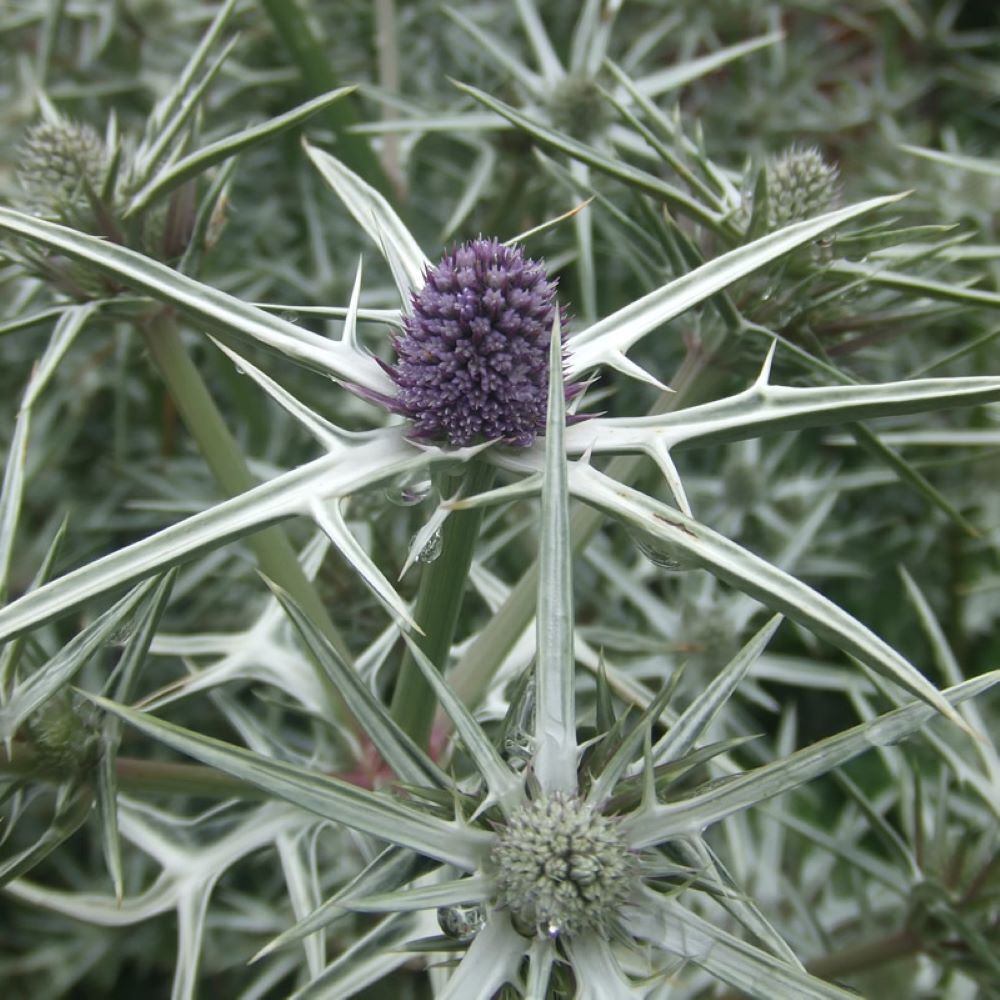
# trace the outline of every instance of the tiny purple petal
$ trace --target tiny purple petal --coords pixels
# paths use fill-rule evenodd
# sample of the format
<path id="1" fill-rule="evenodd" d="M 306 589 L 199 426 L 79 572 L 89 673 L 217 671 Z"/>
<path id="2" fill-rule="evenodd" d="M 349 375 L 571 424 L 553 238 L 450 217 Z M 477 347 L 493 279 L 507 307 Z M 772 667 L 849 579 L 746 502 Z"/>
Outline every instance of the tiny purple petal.
<path id="1" fill-rule="evenodd" d="M 548 278 L 542 265 L 494 239 L 480 238 L 459 246 L 428 270 L 424 287 L 412 296 L 412 314 L 404 319 L 404 332 L 394 341 L 398 361 L 387 370 L 399 389 L 396 399 L 382 403 L 413 421 L 412 437 L 461 447 L 496 439 L 517 447 L 529 447 L 545 425 L 548 375 L 548 348 L 555 310 L 556 283 Z M 567 386 L 567 399 L 579 394 L 581 386 Z M 566 335 L 566 315 L 560 311 L 561 338 Z"/>

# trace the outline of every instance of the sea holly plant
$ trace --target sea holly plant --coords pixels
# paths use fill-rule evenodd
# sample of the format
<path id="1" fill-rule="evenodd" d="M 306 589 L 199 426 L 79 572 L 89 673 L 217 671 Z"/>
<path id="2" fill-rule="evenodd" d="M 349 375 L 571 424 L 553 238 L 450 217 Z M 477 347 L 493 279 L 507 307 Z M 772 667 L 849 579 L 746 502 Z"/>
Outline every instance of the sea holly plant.
<path id="1" fill-rule="evenodd" d="M 720 259 L 567 343 L 575 352 L 563 358 L 562 315 L 538 264 L 491 241 L 474 241 L 428 272 L 398 341 L 400 361 L 388 370 L 388 386 L 348 339 L 340 349 L 309 354 L 361 394 L 403 412 L 414 424 L 352 437 L 319 418 L 229 347 L 227 351 L 255 380 L 315 432 L 329 456 L 151 538 L 111 558 L 31 591 L 4 612 L 11 635 L 53 614 L 45 600 L 71 603 L 154 571 L 276 515 L 308 511 L 391 609 L 418 635 L 426 630 L 356 543 L 335 510 L 315 500 L 341 469 L 343 493 L 439 462 L 486 462 L 519 478 L 497 490 L 451 499 L 444 513 L 493 504 L 543 489 L 544 524 L 532 725 L 526 766 L 512 770 L 412 639 L 409 665 L 443 706 L 483 779 L 482 802 L 465 777 L 449 795 L 458 818 L 442 818 L 440 797 L 429 813 L 262 755 L 221 745 L 110 702 L 100 703 L 161 739 L 251 786 L 471 875 L 442 883 L 431 868 L 399 896 L 337 897 L 337 912 L 365 907 L 403 912 L 443 907 L 446 928 L 465 913 L 462 937 L 475 935 L 466 958 L 443 989 L 458 997 L 474 987 L 485 997 L 509 980 L 540 996 L 549 978 L 569 975 L 598 995 L 631 995 L 663 974 L 660 962 L 692 961 L 740 990 L 777 977 L 792 995 L 840 995 L 840 990 L 807 977 L 754 907 L 692 862 L 698 841 L 677 859 L 649 857 L 665 844 L 684 843 L 728 815 L 828 771 L 878 742 L 897 740 L 939 711 L 956 719 L 953 701 L 988 684 L 992 676 L 942 697 L 891 648 L 809 588 L 694 521 L 670 451 L 689 441 L 714 441 L 825 422 L 846 413 L 859 417 L 996 397 L 994 379 L 928 380 L 891 386 L 782 389 L 769 385 L 768 370 L 743 394 L 656 418 L 590 418 L 563 432 L 564 373 L 585 372 L 600 359 L 632 373 L 625 351 L 649 328 L 744 272 L 745 264 L 808 239 L 835 221 L 823 216 Z M 658 800 L 658 774 L 675 781 L 707 718 L 716 713 L 773 629 L 774 622 L 725 669 L 705 699 L 672 716 L 666 736 L 652 743 L 652 727 L 668 709 L 665 696 L 651 701 L 639 722 L 619 722 L 604 710 L 607 729 L 596 741 L 602 766 L 583 773 L 575 723 L 569 532 L 565 503 L 569 489 L 692 561 L 835 641 L 928 703 L 873 722 L 796 757 L 671 802 Z M 150 290 L 164 288 L 174 304 L 244 333 L 274 335 L 272 318 L 210 289 L 186 292 L 190 282 L 129 252 L 8 211 L 4 222 Z M 321 666 L 319 692 L 337 691 L 384 760 L 417 799 L 428 776 L 438 797 L 449 781 L 370 695 L 353 688 L 348 669 L 298 604 L 278 593 Z M 13 686 L 3 711 L 9 737 L 81 668 L 84 656 L 127 611 L 123 606 L 81 638 L 82 647 Z M 404 282 L 420 262 L 385 203 L 327 155 L 311 154 L 355 207 L 364 198 L 374 233 L 394 232 L 389 259 Z M 592 455 L 643 450 L 656 460 L 675 505 L 664 505 L 591 468 Z M 405 960 L 396 952 L 366 963 L 352 950 L 315 976 L 314 995 L 337 995 Z M 687 911 L 673 897 L 689 886 L 709 895 L 771 945 L 762 952 Z M 538 402 L 543 375 L 550 383 L 544 441 L 527 444 L 541 430 Z M 549 322 L 547 364 L 523 333 L 538 337 Z M 52 741 L 41 715 L 32 730 L 42 753 Z M 386 929 L 413 935 L 421 925 L 396 922 Z M 435 376 L 443 383 L 440 396 L 426 395 Z M 348 310 L 349 326 L 360 313 L 356 298 Z M 59 909 L 67 904 L 29 891 Z M 136 554 L 150 561 L 136 574 Z M 486 406 L 509 405 L 495 416 Z"/>
<path id="2" fill-rule="evenodd" d="M 403 882 L 373 894 L 362 884 L 336 896 L 337 910 L 400 914 L 437 909 L 446 940 L 422 941 L 423 950 L 468 945 L 438 996 L 491 998 L 507 983 L 529 996 L 546 996 L 550 984 L 575 985 L 578 996 L 639 997 L 662 984 L 665 969 L 686 961 L 751 996 L 846 997 L 854 994 L 808 974 L 764 916 L 726 882 L 717 869 L 689 863 L 706 850 L 703 835 L 714 823 L 840 766 L 872 746 L 897 742 L 932 719 L 935 711 L 917 701 L 765 766 L 687 790 L 680 798 L 661 797 L 681 773 L 706 759 L 698 738 L 781 623 L 777 616 L 755 635 L 704 693 L 671 719 L 665 737 L 652 745 L 652 729 L 669 707 L 670 685 L 637 719 L 606 717 L 588 752 L 577 740 L 567 508 L 567 467 L 563 446 L 564 398 L 558 337 L 552 336 L 542 495 L 541 571 L 537 624 L 537 652 L 531 678 L 532 725 L 526 765 L 514 770 L 415 643 L 410 649 L 448 714 L 472 766 L 470 775 L 445 779 L 452 795 L 441 797 L 442 786 L 417 787 L 406 780 L 415 770 L 440 777 L 433 763 L 402 737 L 388 713 L 369 694 L 358 691 L 370 737 L 409 790 L 406 803 L 192 732 L 101 698 L 97 704 L 169 746 L 308 811 L 348 824 L 439 864 L 420 863 L 414 880 L 400 866 L 369 876 L 369 883 Z M 336 679 L 350 672 L 327 641 L 285 594 L 279 596 L 313 654 Z M 339 996 L 359 984 L 357 967 L 337 959 L 298 996 Z M 724 931 L 688 906 L 704 893 L 760 939 L 757 946 Z M 1000 680 L 997 672 L 947 690 L 947 702 L 956 706 Z M 381 968 L 377 972 L 406 959 L 405 946 Z"/>
<path id="3" fill-rule="evenodd" d="M 416 200 L 399 206 L 345 164 L 345 145 L 313 118 L 307 143 L 272 140 L 349 95 L 340 89 L 271 119 L 287 71 L 248 71 L 242 42 L 222 40 L 237 5 L 222 4 L 141 130 L 114 120 L 101 137 L 71 119 L 54 87 L 26 151 L 42 158 L 0 217 L 14 266 L 0 276 L 14 292 L 0 325 L 19 399 L 0 500 L 0 695 L 3 921 L 0 973 L 46 977 L 39 995 L 110 988 L 138 967 L 183 998 L 218 982 L 231 995 L 475 997 L 844 996 L 851 992 L 952 995 L 995 989 L 997 763 L 984 650 L 963 637 L 969 576 L 988 597 L 992 490 L 964 482 L 980 465 L 914 461 L 928 426 L 949 451 L 995 441 L 996 378 L 980 317 L 999 302 L 969 265 L 996 254 L 915 222 L 892 177 L 867 185 L 779 129 L 758 161 L 737 140 L 718 165 L 707 151 L 721 141 L 656 105 L 672 87 L 796 56 L 774 30 L 663 71 L 641 72 L 655 47 L 637 40 L 621 67 L 604 61 L 611 22 L 627 5 L 583 4 L 567 54 L 529 0 L 515 6 L 541 67 L 533 77 L 508 61 L 515 89 L 460 91 L 548 153 L 530 161 L 593 202 L 565 226 L 564 201 L 533 185 L 542 206 L 478 231 L 493 178 L 486 156 L 466 188 L 445 158 L 411 163 Z M 78 396 L 108 358 L 87 353 L 112 328 L 119 433 L 133 418 L 137 434 L 113 473 L 58 444 Z M 203 105 L 212 81 L 264 102 L 263 125 L 229 124 L 203 141 L 220 108 Z M 871 574 L 939 552 L 945 532 L 956 563 L 950 585 Z M 61 460 L 95 506 L 61 523 L 66 490 L 45 477 Z M 821 316 L 862 336 L 852 367 L 813 323 Z M 914 335 L 870 351 L 862 326 L 914 322 Z M 230 200 L 267 240 L 236 240 L 218 225 Z M 133 407 L 161 377 L 171 398 L 160 423 Z M 265 157 L 240 210 L 236 152 Z M 307 19 L 286 34 L 310 87 Z M 187 426 L 200 454 L 177 454 L 172 406 Z M 277 286 L 319 304 L 251 301 Z M 353 271 L 359 227 L 380 252 Z M 951 319 L 925 359 L 918 333 Z M 47 348 L 34 349 L 32 328 L 54 323 Z M 460 114 L 447 127 L 463 141 L 473 123 Z M 40 62 L 60 35 L 55 9 Z M 277 246 L 298 225 L 288 263 Z M 153 503 L 125 505 L 135 484 Z M 593 258 L 590 223 L 608 244 Z M 759 180 L 739 188 L 748 158 Z M 423 234 L 452 230 L 444 247 Z"/>
<path id="4" fill-rule="evenodd" d="M 604 483 L 604 474 L 583 465 L 574 477 L 586 499 L 732 581 L 737 579 L 755 596 L 832 638 L 870 667 L 885 674 L 944 713 L 954 714 L 919 672 L 873 634 L 806 586 L 703 527 L 696 529 L 670 452 L 676 447 L 756 436 L 763 431 L 821 425 L 836 419 L 889 415 L 990 400 L 1000 396 L 1000 381 L 992 378 L 926 379 L 881 386 L 843 386 L 794 389 L 769 386 L 766 366 L 755 386 L 731 398 L 637 421 L 595 418 L 575 429 L 575 452 L 647 453 L 656 460 L 673 499 L 672 507 Z M 463 448 L 415 445 L 407 428 L 394 425 L 357 438 L 310 412 L 236 351 L 226 349 L 239 365 L 325 445 L 328 454 L 213 508 L 36 589 L 0 612 L 0 635 L 13 636 L 96 595 L 168 567 L 207 546 L 218 545 L 281 518 L 302 514 L 312 517 L 380 599 L 403 622 L 422 630 L 392 585 L 352 537 L 339 510 L 343 498 L 401 475 L 473 458 L 521 474 L 522 482 L 505 488 L 507 497 L 536 489 L 539 449 L 483 449 L 488 440 Z M 142 292 L 159 297 L 208 327 L 258 342 L 367 392 L 391 398 L 395 408 L 408 408 L 409 384 L 397 395 L 392 379 L 356 343 L 357 304 L 349 308 L 344 339 L 331 343 L 128 250 L 13 211 L 0 209 L 0 228 L 101 268 Z M 790 226 L 716 258 L 569 338 L 564 372 L 569 379 L 603 366 L 655 385 L 658 379 L 631 361 L 625 352 L 651 331 L 757 267 L 805 243 L 838 223 L 893 201 L 885 198 L 837 210 Z M 382 240 L 401 291 L 409 294 L 425 259 L 382 197 L 329 155 L 313 148 L 310 155 L 372 235 Z M 531 301 L 531 290 L 513 287 L 511 295 L 525 294 L 531 323 L 542 306 Z M 435 564 L 425 580 L 454 571 L 448 561 Z M 393 372 L 400 382 L 412 382 L 406 359 Z M 507 385 L 504 377 L 488 391 L 503 401 Z M 441 362 L 440 378 L 453 377 L 453 359 Z M 542 368 L 524 358 L 509 373 L 518 379 L 524 366 Z M 481 290 L 487 288 L 480 276 L 460 277 Z M 476 333 L 468 341 L 456 354 L 475 352 Z M 487 355 L 508 362 L 508 351 L 488 354 L 493 345 L 487 336 Z M 487 376 L 490 368 L 473 357 L 471 367 Z M 471 549 L 467 543 L 458 558 L 469 561 Z M 515 326 L 525 319 L 509 306 Z M 464 290 L 452 305 L 461 313 Z M 438 635 L 451 644 L 446 624 Z M 475 327 L 479 313 L 466 320 Z"/>

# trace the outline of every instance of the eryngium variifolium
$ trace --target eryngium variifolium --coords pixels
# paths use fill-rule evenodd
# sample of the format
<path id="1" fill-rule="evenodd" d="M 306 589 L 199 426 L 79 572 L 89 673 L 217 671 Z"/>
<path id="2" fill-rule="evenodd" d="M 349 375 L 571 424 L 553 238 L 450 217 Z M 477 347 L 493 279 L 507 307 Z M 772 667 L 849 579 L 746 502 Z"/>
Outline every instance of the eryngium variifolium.
<path id="1" fill-rule="evenodd" d="M 100 756 L 100 740 L 92 719 L 92 711 L 89 705 L 82 708 L 72 705 L 69 695 L 62 691 L 42 705 L 30 718 L 28 725 L 32 747 L 41 765 L 64 773 L 85 773 L 96 765 Z"/>
<path id="2" fill-rule="evenodd" d="M 98 197 L 101 193 L 108 164 L 107 150 L 99 134 L 90 126 L 63 119 L 41 122 L 30 129 L 18 151 L 17 176 L 23 192 L 26 209 L 39 216 L 57 221 L 72 221 L 78 216 L 89 213 L 91 196 Z"/>
<path id="3" fill-rule="evenodd" d="M 609 107 L 597 82 L 591 78 L 571 75 L 566 77 L 556 85 L 551 94 L 548 105 L 549 115 L 553 125 L 557 130 L 566 132 L 572 137 L 585 140 L 602 130 L 610 121 Z"/>
<path id="4" fill-rule="evenodd" d="M 524 256 L 519 248 L 505 246 L 496 240 L 479 238 L 457 247 L 427 272 L 425 285 L 412 295 L 412 313 L 404 318 L 405 331 L 394 343 L 399 360 L 387 370 L 400 389 L 396 398 L 379 400 L 413 421 L 412 437 L 462 447 L 497 438 L 510 445 L 528 447 L 545 425 L 549 342 L 556 308 L 554 284 L 540 263 Z M 565 319 L 560 315 L 560 332 L 565 335 Z"/>
<path id="5" fill-rule="evenodd" d="M 827 163 L 818 149 L 793 146 L 779 155 L 769 158 L 765 167 L 766 172 L 768 207 L 768 229 L 776 230 L 795 222 L 806 220 L 836 207 L 840 197 L 839 172 L 835 165 Z"/>
<path id="6" fill-rule="evenodd" d="M 500 832 L 490 858 L 495 867 L 496 905 L 510 911 L 515 926 L 523 933 L 535 933 L 547 936 L 572 935 L 588 930 L 605 931 L 633 891 L 637 862 L 619 834 L 614 820 L 598 813 L 575 797 L 555 792 L 526 804 Z"/>

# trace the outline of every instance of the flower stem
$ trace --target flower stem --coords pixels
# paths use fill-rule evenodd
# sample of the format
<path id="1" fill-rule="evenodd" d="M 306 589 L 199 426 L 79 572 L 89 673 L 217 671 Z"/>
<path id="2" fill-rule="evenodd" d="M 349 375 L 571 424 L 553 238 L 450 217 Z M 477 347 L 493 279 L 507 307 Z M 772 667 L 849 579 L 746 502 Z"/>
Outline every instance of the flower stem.
<path id="1" fill-rule="evenodd" d="M 400 93 L 400 52 L 397 14 L 395 0 L 375 0 L 374 7 L 375 34 L 374 43 L 377 59 L 379 85 L 384 93 L 397 98 Z M 399 135 L 388 132 L 382 138 L 381 156 L 380 161 L 387 177 L 392 185 L 398 202 L 405 200 L 405 177 L 401 162 L 401 144 Z M 382 116 L 386 120 L 392 119 L 396 113 L 390 103 L 384 102 Z"/>
<path id="2" fill-rule="evenodd" d="M 199 372 L 187 352 L 170 311 L 161 309 L 140 326 L 147 347 L 185 424 L 195 440 L 221 490 L 228 496 L 235 496 L 257 485 L 245 462 L 239 446 L 226 425 Z M 281 526 L 273 526 L 249 536 L 248 541 L 257 558 L 262 572 L 291 595 L 330 641 L 341 657 L 350 662 L 351 657 L 345 642 L 331 619 L 315 588 L 302 569 L 294 550 Z M 323 671 L 316 671 L 327 694 L 329 709 L 334 718 L 345 722 L 349 717 L 342 701 Z"/>
<path id="3" fill-rule="evenodd" d="M 496 671 L 531 620 L 536 605 L 539 571 L 537 559 L 525 572 L 509 594 L 505 602 L 470 645 L 449 678 L 455 691 L 467 706 L 474 707 L 482 700 Z M 715 381 L 704 377 L 714 351 L 709 348 L 690 350 L 674 380 L 674 392 L 660 394 L 648 414 L 655 415 L 679 409 L 704 399 Z M 578 506 L 570 515 L 570 531 L 574 556 L 579 554 L 603 523 L 605 514 L 592 508 Z M 606 471 L 610 477 L 624 483 L 634 480 L 646 460 L 641 456 L 618 456 L 610 462 Z"/>
<path id="4" fill-rule="evenodd" d="M 151 795 L 182 795 L 220 799 L 235 798 L 254 801 L 272 799 L 271 795 L 239 779 L 206 766 L 175 762 L 118 757 L 116 761 L 117 781 L 121 789 L 134 794 Z M 63 782 L 69 778 L 69 774 L 40 768 L 38 758 L 31 748 L 15 743 L 9 752 L 0 745 L 0 774 Z"/>
<path id="5" fill-rule="evenodd" d="M 922 950 L 920 937 L 911 930 L 903 929 L 880 939 L 827 955 L 806 964 L 811 975 L 828 980 L 837 980 L 849 975 L 880 966 L 916 954 Z"/>
<path id="6" fill-rule="evenodd" d="M 442 546 L 440 555 L 423 569 L 413 616 L 424 633 L 417 641 L 421 649 L 440 670 L 444 669 L 453 640 L 469 569 L 483 514 L 482 507 L 452 512 L 442 527 Z M 436 703 L 433 693 L 408 651 L 403 658 L 391 704 L 391 715 L 418 744 L 427 747 L 430 737 Z M 463 495 L 470 495 L 490 489 L 495 476 L 495 469 L 474 458 L 463 477 L 453 477 L 453 486 L 462 488 Z"/>

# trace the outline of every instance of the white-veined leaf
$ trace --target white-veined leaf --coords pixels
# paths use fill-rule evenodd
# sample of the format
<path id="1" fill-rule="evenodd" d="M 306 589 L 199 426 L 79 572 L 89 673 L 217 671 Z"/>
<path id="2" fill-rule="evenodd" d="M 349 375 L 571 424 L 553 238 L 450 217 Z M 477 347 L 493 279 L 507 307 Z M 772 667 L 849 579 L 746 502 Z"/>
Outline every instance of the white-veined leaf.
<path id="1" fill-rule="evenodd" d="M 628 350 L 642 337 L 741 278 L 851 219 L 898 201 L 904 195 L 893 195 L 873 199 L 823 214 L 812 219 L 796 223 L 719 256 L 633 302 L 570 338 L 566 372 L 569 379 L 602 364 L 618 364 Z"/>
<path id="2" fill-rule="evenodd" d="M 150 737 L 225 773 L 232 775 L 274 796 L 320 816 L 467 870 L 476 869 L 494 839 L 489 833 L 423 814 L 393 799 L 367 791 L 319 772 L 267 757 L 178 726 L 96 696 L 90 696 L 98 706 L 121 718 Z"/>
<path id="3" fill-rule="evenodd" d="M 437 449 L 419 450 L 405 440 L 399 428 L 376 432 L 365 443 L 318 459 L 71 572 L 24 595 L 0 610 L 0 642 L 75 608 L 85 600 L 125 584 L 147 577 L 279 520 L 308 512 L 310 502 L 318 496 L 346 496 L 382 481 L 435 462 L 455 457 Z"/>
<path id="4" fill-rule="evenodd" d="M 139 253 L 59 225 L 0 207 L 0 230 L 12 233 L 92 264 L 125 284 L 145 292 L 157 300 L 173 305 L 193 320 L 221 333 L 249 338 L 298 362 L 347 382 L 390 395 L 394 393 L 393 383 L 373 359 L 359 354 L 342 344 L 309 332 L 224 292 L 199 282 Z"/>
<path id="5" fill-rule="evenodd" d="M 160 171 L 132 198 L 125 212 L 126 217 L 141 213 L 166 194 L 203 173 L 220 161 L 230 158 L 255 145 L 298 125 L 336 101 L 354 92 L 355 86 L 338 89 L 310 100 L 283 114 L 218 140 L 198 149 Z"/>
<path id="6" fill-rule="evenodd" d="M 332 155 L 307 143 L 304 149 L 325 180 L 342 200 L 351 214 L 376 245 L 382 249 L 388 261 L 399 264 L 405 277 L 405 284 L 400 284 L 399 291 L 404 305 L 408 305 L 411 293 L 423 286 L 426 271 L 431 265 L 416 241 L 385 198 Z"/>
<path id="7" fill-rule="evenodd" d="M 569 483 L 573 494 L 644 532 L 681 558 L 711 571 L 714 575 L 830 641 L 927 703 L 964 729 L 969 728 L 938 691 L 915 667 L 862 623 L 803 582 L 686 515 L 589 467 L 573 465 Z"/>
<path id="8" fill-rule="evenodd" d="M 736 812 L 756 805 L 839 767 L 848 761 L 872 748 L 893 744 L 916 732 L 934 718 L 935 710 L 920 701 L 905 706 L 809 746 L 788 756 L 726 780 L 712 788 L 673 803 L 656 805 L 626 817 L 621 824 L 621 829 L 631 848 L 638 849 L 689 833 L 696 833 Z M 950 704 L 958 704 L 982 693 L 1000 681 L 1000 671 L 993 671 L 948 689 L 942 694 Z"/>
<path id="9" fill-rule="evenodd" d="M 548 406 L 546 425 L 536 626 L 537 634 L 537 654 L 535 672 L 535 751 L 533 765 L 535 775 L 544 792 L 562 791 L 572 793 L 576 791 L 575 661 L 573 641 L 574 624 L 572 598 L 571 541 L 569 532 L 567 471 L 564 447 L 565 397 L 559 331 L 559 311 L 557 307 L 550 336 Z"/>
<path id="10" fill-rule="evenodd" d="M 735 937 L 679 904 L 676 899 L 661 896 L 648 890 L 643 890 L 641 904 L 626 917 L 629 929 L 638 936 L 701 966 L 718 978 L 757 1000 L 856 1000 L 857 994 L 813 976 Z"/>

